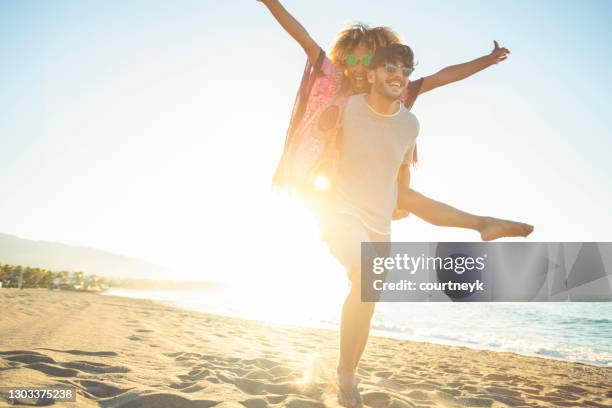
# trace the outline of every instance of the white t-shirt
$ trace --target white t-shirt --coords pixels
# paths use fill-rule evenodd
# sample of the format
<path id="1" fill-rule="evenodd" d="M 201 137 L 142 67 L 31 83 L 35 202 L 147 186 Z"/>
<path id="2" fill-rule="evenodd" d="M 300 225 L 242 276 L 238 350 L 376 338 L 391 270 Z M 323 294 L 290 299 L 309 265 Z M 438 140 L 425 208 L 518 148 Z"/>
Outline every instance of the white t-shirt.
<path id="1" fill-rule="evenodd" d="M 412 153 L 419 130 L 418 118 L 401 104 L 397 113 L 390 115 L 382 115 L 373 110 L 366 101 L 366 95 L 360 94 L 349 98 L 343 114 L 343 130 L 340 147 L 339 174 L 340 211 L 358 217 L 366 227 L 380 234 L 389 234 L 393 211 L 396 207 L 398 190 L 397 181 L 399 170 L 402 164 L 411 164 Z"/>

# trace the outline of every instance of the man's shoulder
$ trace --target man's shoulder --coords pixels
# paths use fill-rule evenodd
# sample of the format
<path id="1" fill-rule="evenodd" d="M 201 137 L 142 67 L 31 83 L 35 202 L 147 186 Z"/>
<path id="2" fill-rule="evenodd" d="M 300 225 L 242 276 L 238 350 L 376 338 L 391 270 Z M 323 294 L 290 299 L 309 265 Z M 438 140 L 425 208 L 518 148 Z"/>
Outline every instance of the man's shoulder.
<path id="1" fill-rule="evenodd" d="M 403 106 L 402 105 L 399 114 L 403 126 L 408 126 L 415 129 L 418 133 L 419 127 L 419 122 L 417 116 L 412 112 L 408 109 Z"/>
<path id="2" fill-rule="evenodd" d="M 343 108 L 345 115 L 354 116 L 354 115 L 361 116 L 363 115 L 366 104 L 365 98 L 365 94 L 357 94 L 347 97 L 345 100 Z"/>
<path id="3" fill-rule="evenodd" d="M 418 122 L 418 118 L 417 117 L 412 111 L 405 107 L 406 106 L 401 105 L 400 111 L 399 114 L 403 119 L 411 121 L 415 121 Z"/>

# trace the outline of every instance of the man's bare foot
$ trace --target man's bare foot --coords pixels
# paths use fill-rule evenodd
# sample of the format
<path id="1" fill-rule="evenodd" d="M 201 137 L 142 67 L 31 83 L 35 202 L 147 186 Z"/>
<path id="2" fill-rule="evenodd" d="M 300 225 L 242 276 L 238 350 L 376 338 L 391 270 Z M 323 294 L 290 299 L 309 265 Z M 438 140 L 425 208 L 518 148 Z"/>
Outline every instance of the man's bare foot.
<path id="1" fill-rule="evenodd" d="M 336 378 L 337 396 L 339 405 L 349 408 L 353 408 L 362 407 L 363 403 L 357 387 L 358 382 L 354 375 L 350 374 L 342 374 L 338 373 Z"/>
<path id="2" fill-rule="evenodd" d="M 528 224 L 495 218 L 493 217 L 484 217 L 482 226 L 479 230 L 483 241 L 490 241 L 505 237 L 526 237 L 533 231 L 534 227 Z"/>

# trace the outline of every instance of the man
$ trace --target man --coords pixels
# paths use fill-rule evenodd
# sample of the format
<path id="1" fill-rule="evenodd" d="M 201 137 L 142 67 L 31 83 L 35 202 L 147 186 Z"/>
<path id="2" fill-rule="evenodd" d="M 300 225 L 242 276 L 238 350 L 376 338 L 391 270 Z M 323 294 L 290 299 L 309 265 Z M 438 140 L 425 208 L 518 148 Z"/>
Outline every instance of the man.
<path id="1" fill-rule="evenodd" d="M 357 366 L 366 345 L 375 304 L 361 301 L 360 243 L 364 241 L 390 242 L 390 226 L 398 195 L 398 174 L 408 169 L 419 128 L 418 119 L 401 103 L 400 98 L 408 84 L 408 76 L 413 71 L 414 60 L 412 50 L 407 45 L 393 44 L 378 49 L 373 57 L 367 73 L 367 80 L 372 85 L 368 94 L 355 95 L 349 98 L 343 111 L 343 132 L 339 152 L 338 165 L 336 215 L 329 244 L 332 254 L 338 258 L 347 270 L 352 285 L 342 308 L 340 335 L 340 353 L 337 370 L 338 396 L 340 404 L 347 407 L 359 406 L 360 398 L 355 377 Z"/>
<path id="2" fill-rule="evenodd" d="M 363 24 L 354 24 L 339 33 L 332 46 L 328 57 L 300 23 L 285 9 L 279 0 L 258 0 L 264 3 L 279 23 L 302 47 L 309 58 L 293 112 L 283 155 L 275 173 L 273 182 L 278 187 L 299 190 L 304 179 L 311 176 L 310 171 L 321 162 L 321 141 L 312 139 L 312 122 L 318 122 L 324 110 L 336 101 L 352 94 L 366 92 L 370 86 L 365 79 L 368 64 L 377 47 L 401 42 L 396 33 L 386 27 L 369 27 Z M 509 236 L 528 236 L 534 228 L 528 224 L 468 213 L 441 202 L 429 198 L 411 189 L 409 173 L 406 171 L 401 184 L 398 196 L 396 218 L 402 218 L 410 212 L 429 223 L 439 226 L 466 228 L 477 231 L 483 240 L 487 241 Z M 404 103 L 410 108 L 420 94 L 466 78 L 507 58 L 510 51 L 494 42 L 494 48 L 490 53 L 468 62 L 450 66 L 413 82 Z"/>

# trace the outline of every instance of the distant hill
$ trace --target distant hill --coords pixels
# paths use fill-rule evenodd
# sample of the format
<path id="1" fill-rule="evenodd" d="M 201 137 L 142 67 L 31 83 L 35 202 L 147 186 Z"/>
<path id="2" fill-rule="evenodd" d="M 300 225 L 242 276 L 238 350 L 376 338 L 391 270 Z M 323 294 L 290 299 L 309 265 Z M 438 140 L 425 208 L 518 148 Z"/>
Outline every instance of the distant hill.
<path id="1" fill-rule="evenodd" d="M 0 264 L 9 264 L 43 268 L 55 271 L 65 270 L 70 271 L 81 271 L 87 274 L 93 274 L 114 277 L 127 277 L 147 279 L 157 279 L 163 276 L 165 269 L 149 262 L 92 248 L 66 245 L 61 243 L 29 240 L 6 234 L 0 234 Z"/>

